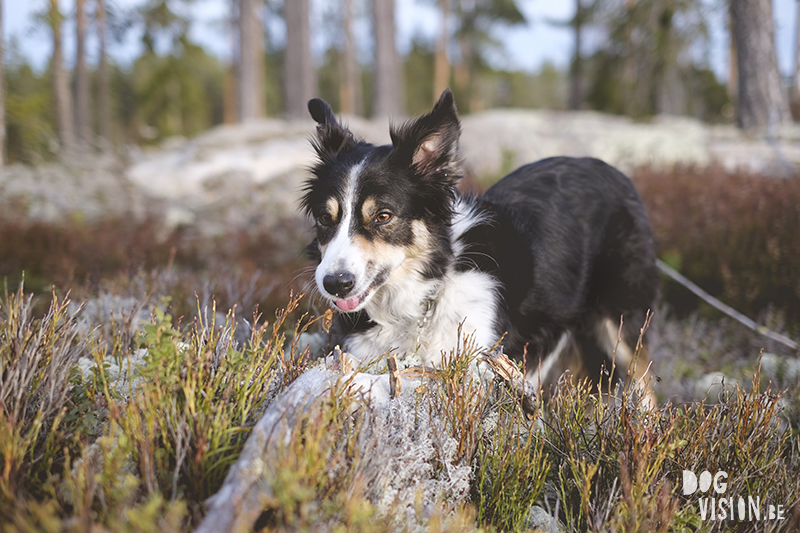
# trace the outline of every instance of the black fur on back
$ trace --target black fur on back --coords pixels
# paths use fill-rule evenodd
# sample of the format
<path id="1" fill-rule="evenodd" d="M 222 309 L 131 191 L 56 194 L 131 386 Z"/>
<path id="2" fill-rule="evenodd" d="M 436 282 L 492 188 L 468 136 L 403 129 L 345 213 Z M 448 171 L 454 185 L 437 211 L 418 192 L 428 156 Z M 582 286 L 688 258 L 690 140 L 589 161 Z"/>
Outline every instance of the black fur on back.
<path id="1" fill-rule="evenodd" d="M 504 328 L 508 333 L 504 344 L 508 354 L 521 354 L 526 343 L 531 364 L 551 351 L 564 331 L 572 330 L 583 344 L 591 344 L 587 330 L 598 317 L 608 317 L 617 322 L 623 314 L 628 341 L 633 340 L 656 296 L 658 278 L 655 266 L 655 244 L 645 210 L 630 180 L 610 165 L 593 158 L 554 157 L 521 167 L 492 186 L 481 199 L 484 207 L 494 214 L 494 224 L 473 229 L 464 239 L 471 241 L 478 252 L 475 256 L 488 258 L 479 267 L 495 274 L 502 283 L 502 299 L 506 314 Z M 605 356 L 588 357 L 583 358 L 606 360 Z"/>

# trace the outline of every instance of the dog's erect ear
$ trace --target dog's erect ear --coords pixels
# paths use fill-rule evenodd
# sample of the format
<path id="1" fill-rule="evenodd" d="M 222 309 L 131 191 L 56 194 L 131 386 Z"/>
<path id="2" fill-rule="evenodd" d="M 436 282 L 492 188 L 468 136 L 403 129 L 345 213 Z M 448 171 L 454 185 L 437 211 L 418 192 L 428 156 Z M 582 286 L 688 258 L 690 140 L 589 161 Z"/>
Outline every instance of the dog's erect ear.
<path id="1" fill-rule="evenodd" d="M 316 139 L 312 142 L 316 151 L 321 158 L 325 158 L 350 149 L 356 145 L 357 141 L 349 130 L 338 122 L 330 106 L 323 100 L 315 98 L 308 102 L 308 108 L 312 117 L 318 124 L 316 130 Z"/>
<path id="2" fill-rule="evenodd" d="M 457 178 L 459 161 L 458 150 L 458 140 L 460 136 L 460 124 L 452 92 L 446 88 L 431 112 L 390 131 L 396 156 L 413 166 L 418 173 L 424 177 L 433 177 L 438 174 L 453 179 Z"/>
<path id="3" fill-rule="evenodd" d="M 308 102 L 308 109 L 312 117 L 318 124 L 323 125 L 327 123 L 336 123 L 336 120 L 332 110 L 329 104 L 323 100 L 315 97 Z"/>

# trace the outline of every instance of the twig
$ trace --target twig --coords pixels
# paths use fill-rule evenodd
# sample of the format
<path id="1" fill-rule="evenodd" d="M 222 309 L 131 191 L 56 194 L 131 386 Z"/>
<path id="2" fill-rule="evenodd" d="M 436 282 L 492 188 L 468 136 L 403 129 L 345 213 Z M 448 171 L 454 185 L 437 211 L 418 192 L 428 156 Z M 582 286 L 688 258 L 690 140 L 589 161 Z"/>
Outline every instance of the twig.
<path id="1" fill-rule="evenodd" d="M 415 366 L 413 367 L 409 367 L 399 372 L 400 375 L 406 377 L 410 379 L 427 377 L 428 378 L 439 379 L 441 374 L 440 371 L 430 367 L 425 367 Z"/>
<path id="2" fill-rule="evenodd" d="M 354 366 L 352 361 L 348 354 L 342 351 L 339 345 L 336 345 L 333 352 L 333 359 L 335 367 L 336 368 L 341 371 L 343 375 L 354 371 Z"/>
<path id="3" fill-rule="evenodd" d="M 390 354 L 387 359 L 387 364 L 389 372 L 390 397 L 393 399 L 398 397 L 402 389 L 402 383 L 400 375 L 397 357 L 395 354 Z"/>
<path id="4" fill-rule="evenodd" d="M 502 352 L 501 346 L 497 351 L 490 355 L 488 354 L 482 358 L 487 363 L 495 374 L 502 379 L 521 400 L 521 405 L 524 412 L 531 416 L 535 416 L 537 402 L 536 395 L 532 384 L 528 382 L 513 362 Z"/>

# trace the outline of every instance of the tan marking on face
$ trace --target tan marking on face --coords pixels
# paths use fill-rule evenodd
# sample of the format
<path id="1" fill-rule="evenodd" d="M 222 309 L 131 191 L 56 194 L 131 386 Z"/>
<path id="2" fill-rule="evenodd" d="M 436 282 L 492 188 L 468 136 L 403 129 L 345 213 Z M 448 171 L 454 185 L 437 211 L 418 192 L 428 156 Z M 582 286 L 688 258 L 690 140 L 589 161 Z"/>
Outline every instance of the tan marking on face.
<path id="1" fill-rule="evenodd" d="M 430 234 L 422 221 L 412 221 L 412 231 L 414 235 L 414 242 L 408 246 L 398 246 L 386 243 L 380 239 L 369 240 L 359 234 L 352 237 L 352 242 L 365 256 L 376 260 L 382 257 L 396 257 L 397 252 L 402 252 L 406 258 L 421 259 L 427 258 L 429 250 L 428 247 L 430 239 Z"/>
<path id="2" fill-rule="evenodd" d="M 356 235 L 352 237 L 352 245 L 356 248 L 364 255 L 362 256 L 368 258 L 378 266 L 382 266 L 382 259 L 396 257 L 398 253 L 402 253 L 407 248 L 389 244 L 379 239 L 368 240 L 362 235 Z"/>
<path id="3" fill-rule="evenodd" d="M 329 198 L 325 205 L 325 213 L 329 214 L 333 223 L 338 222 L 339 214 L 339 204 L 336 198 Z M 321 256 L 325 256 L 324 255 L 327 249 L 329 243 L 319 244 L 319 246 Z"/>
<path id="4" fill-rule="evenodd" d="M 368 197 L 363 201 L 361 208 L 361 212 L 363 220 L 365 225 L 369 224 L 372 220 L 376 213 L 377 205 L 373 197 Z"/>
<path id="5" fill-rule="evenodd" d="M 414 241 L 407 254 L 410 257 L 424 259 L 428 257 L 430 238 L 430 233 L 425 225 L 422 221 L 416 220 L 412 222 L 412 230 L 414 237 Z"/>
<path id="6" fill-rule="evenodd" d="M 390 279 L 398 275 L 404 277 L 418 271 L 429 257 L 428 244 L 430 240 L 430 235 L 422 221 L 412 221 L 412 228 L 414 239 L 413 244 L 406 246 L 399 246 L 390 244 L 378 239 L 369 240 L 359 235 L 353 237 L 353 245 L 366 257 L 370 258 L 375 272 L 370 273 L 373 275 L 387 267 L 392 269 Z"/>
<path id="7" fill-rule="evenodd" d="M 326 206 L 326 210 L 329 215 L 331 215 L 333 221 L 337 221 L 339 214 L 339 204 L 336 198 L 331 198 L 327 199 Z"/>

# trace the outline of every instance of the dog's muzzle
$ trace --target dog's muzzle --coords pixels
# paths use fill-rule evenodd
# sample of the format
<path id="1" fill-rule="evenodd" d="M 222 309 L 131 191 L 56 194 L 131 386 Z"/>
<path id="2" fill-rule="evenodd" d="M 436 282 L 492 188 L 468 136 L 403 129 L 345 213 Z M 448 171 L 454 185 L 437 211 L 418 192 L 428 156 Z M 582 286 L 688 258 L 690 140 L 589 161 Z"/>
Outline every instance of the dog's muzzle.
<path id="1" fill-rule="evenodd" d="M 355 276 L 349 272 L 344 271 L 331 274 L 325 275 L 323 279 L 323 287 L 329 294 L 337 298 L 334 302 L 337 307 L 346 313 L 356 309 L 367 296 L 369 292 L 368 290 L 359 295 L 348 297 L 355 285 Z"/>

